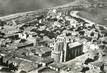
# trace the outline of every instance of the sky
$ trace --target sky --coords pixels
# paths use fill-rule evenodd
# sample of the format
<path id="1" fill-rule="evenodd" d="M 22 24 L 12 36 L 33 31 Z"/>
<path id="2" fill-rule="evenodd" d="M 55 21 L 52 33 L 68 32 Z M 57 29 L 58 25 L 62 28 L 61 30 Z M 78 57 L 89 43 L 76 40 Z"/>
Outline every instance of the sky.
<path id="1" fill-rule="evenodd" d="M 0 0 L 0 16 L 2 16 L 15 13 L 22 12 L 31 11 L 39 9 L 52 7 L 64 4 L 68 3 L 74 0 Z"/>

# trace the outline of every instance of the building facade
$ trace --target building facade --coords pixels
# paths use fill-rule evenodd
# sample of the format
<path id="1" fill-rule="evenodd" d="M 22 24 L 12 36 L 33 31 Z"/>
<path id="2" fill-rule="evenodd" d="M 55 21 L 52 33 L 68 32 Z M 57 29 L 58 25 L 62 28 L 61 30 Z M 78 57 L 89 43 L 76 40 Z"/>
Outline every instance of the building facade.
<path id="1" fill-rule="evenodd" d="M 83 52 L 83 45 L 82 44 L 77 42 L 69 43 L 68 42 L 66 37 L 62 36 L 58 36 L 57 39 L 54 44 L 54 49 L 52 50 L 51 57 L 54 58 L 55 62 L 59 62 L 59 63 L 68 61 L 82 54 Z"/>
<path id="2" fill-rule="evenodd" d="M 67 61 L 68 61 L 74 58 L 83 54 L 83 45 L 82 44 L 78 42 L 76 42 L 68 44 L 67 49 Z"/>
<path id="3" fill-rule="evenodd" d="M 55 59 L 54 60 L 57 62 L 61 62 L 59 63 L 64 62 L 66 61 L 66 57 L 67 43 L 66 38 L 62 36 L 58 36 L 54 44 L 54 48 L 52 52 L 51 57 Z"/>

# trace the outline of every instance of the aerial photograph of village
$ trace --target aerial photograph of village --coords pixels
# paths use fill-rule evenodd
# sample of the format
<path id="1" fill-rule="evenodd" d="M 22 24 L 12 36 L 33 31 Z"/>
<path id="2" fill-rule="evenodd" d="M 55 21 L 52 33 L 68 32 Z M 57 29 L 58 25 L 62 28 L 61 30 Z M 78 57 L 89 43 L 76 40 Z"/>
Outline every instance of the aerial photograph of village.
<path id="1" fill-rule="evenodd" d="M 107 73 L 107 0 L 0 0 L 0 73 Z"/>

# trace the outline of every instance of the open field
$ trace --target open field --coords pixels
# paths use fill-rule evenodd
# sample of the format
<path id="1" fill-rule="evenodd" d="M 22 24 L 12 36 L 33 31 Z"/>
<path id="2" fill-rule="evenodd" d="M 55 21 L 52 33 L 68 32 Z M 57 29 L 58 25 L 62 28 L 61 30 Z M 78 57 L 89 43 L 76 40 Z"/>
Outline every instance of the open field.
<path id="1" fill-rule="evenodd" d="M 68 3 L 74 1 L 72 0 L 0 0 L 0 16 L 9 15 L 7 14 L 12 14 L 20 12 L 34 11 L 35 10 L 44 8 L 48 8 L 57 6 Z"/>
<path id="2" fill-rule="evenodd" d="M 90 9 L 89 12 L 87 8 L 87 11 L 81 11 L 80 10 L 79 15 L 90 20 L 99 24 L 105 25 L 106 27 L 107 23 L 107 20 L 103 20 L 106 18 L 107 18 L 107 7 L 103 8 L 98 8 Z"/>

